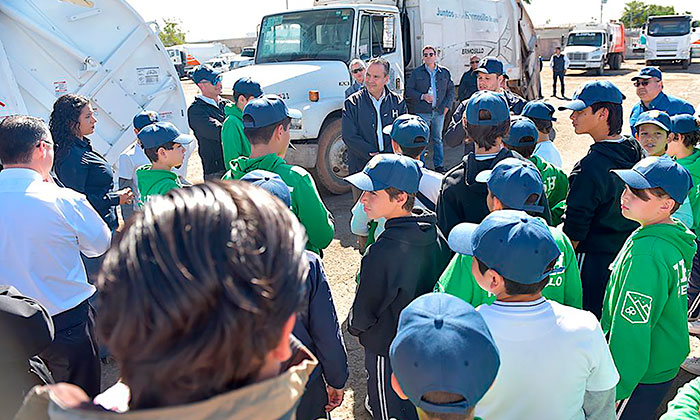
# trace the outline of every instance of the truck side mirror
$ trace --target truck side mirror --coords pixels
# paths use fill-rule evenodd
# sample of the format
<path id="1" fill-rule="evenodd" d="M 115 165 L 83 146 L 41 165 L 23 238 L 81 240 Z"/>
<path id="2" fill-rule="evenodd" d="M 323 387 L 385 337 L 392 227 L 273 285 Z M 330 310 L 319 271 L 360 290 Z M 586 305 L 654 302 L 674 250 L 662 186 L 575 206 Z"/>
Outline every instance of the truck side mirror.
<path id="1" fill-rule="evenodd" d="M 611 42 L 612 44 L 613 40 L 613 35 L 611 34 L 609 34 L 609 42 Z"/>
<path id="2" fill-rule="evenodd" d="M 700 21 L 696 20 L 692 22 L 692 27 L 695 28 L 700 27 Z"/>

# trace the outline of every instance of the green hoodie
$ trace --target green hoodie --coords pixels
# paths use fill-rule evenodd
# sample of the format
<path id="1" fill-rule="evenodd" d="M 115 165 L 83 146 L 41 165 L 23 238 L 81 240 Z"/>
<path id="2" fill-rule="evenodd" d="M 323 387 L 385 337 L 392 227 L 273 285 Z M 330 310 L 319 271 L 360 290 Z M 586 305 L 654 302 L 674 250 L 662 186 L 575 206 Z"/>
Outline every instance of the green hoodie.
<path id="1" fill-rule="evenodd" d="M 604 298 L 601 326 L 608 339 L 611 352 L 620 376 L 615 398 L 620 401 L 630 396 L 638 383 L 655 384 L 673 380 L 689 351 L 687 320 L 687 287 L 693 258 L 696 251 L 695 235 L 679 221 L 672 224 L 657 224 L 639 228 L 632 233 L 611 265 L 611 274 Z"/>
<path id="2" fill-rule="evenodd" d="M 138 191 L 140 196 L 139 203 L 140 208 L 148 201 L 149 196 L 160 195 L 164 195 L 174 188 L 181 188 L 182 186 L 179 182 L 177 175 L 171 171 L 166 170 L 152 169 L 152 165 L 148 164 L 141 167 L 136 171 Z"/>
<path id="3" fill-rule="evenodd" d="M 221 135 L 223 155 L 224 160 L 227 170 L 231 168 L 231 161 L 241 156 L 249 157 L 251 153 L 251 147 L 249 142 L 244 133 L 244 128 L 242 120 L 243 113 L 234 102 L 225 107 L 226 118 L 222 126 Z"/>
<path id="4" fill-rule="evenodd" d="M 659 420 L 700 420 L 700 378 L 696 378 L 683 386 L 678 392 L 674 399 L 668 403 L 668 410 Z"/>
<path id="5" fill-rule="evenodd" d="M 305 228 L 308 238 L 307 249 L 318 253 L 329 245 L 334 235 L 334 224 L 332 216 L 325 206 L 318 192 L 313 179 L 306 170 L 298 166 L 288 164 L 281 158 L 272 154 L 269 154 L 255 158 L 241 156 L 231 161 L 231 169 L 223 176 L 223 180 L 239 179 L 249 172 L 260 169 L 269 171 L 278 174 L 287 185 L 292 188 L 291 194 L 292 202 L 291 209 Z"/>
<path id="6" fill-rule="evenodd" d="M 552 215 L 552 225 L 555 226 L 561 223 L 561 216 L 560 212 L 555 211 L 555 206 L 561 202 L 566 200 L 569 186 L 568 178 L 562 170 L 543 160 L 538 155 L 532 155 L 529 159 L 537 168 L 541 175 L 543 181 L 545 192 Z"/>
<path id="7" fill-rule="evenodd" d="M 565 268 L 564 272 L 550 275 L 550 281 L 542 292 L 543 296 L 549 299 L 565 305 L 580 309 L 582 305 L 582 285 L 573 247 L 569 239 L 558 229 L 550 227 L 551 232 L 561 252 L 560 257 L 556 264 L 555 268 Z M 442 274 L 433 291 L 447 293 L 458 297 L 476 307 L 482 304 L 492 304 L 497 297 L 479 286 L 472 274 L 472 256 L 456 254 Z"/>
<path id="8" fill-rule="evenodd" d="M 692 210 L 693 218 L 693 225 L 691 228 L 696 235 L 700 234 L 700 149 L 695 148 L 691 155 L 676 161 L 689 171 L 693 182 L 693 186 L 689 192 L 688 198 Z"/>

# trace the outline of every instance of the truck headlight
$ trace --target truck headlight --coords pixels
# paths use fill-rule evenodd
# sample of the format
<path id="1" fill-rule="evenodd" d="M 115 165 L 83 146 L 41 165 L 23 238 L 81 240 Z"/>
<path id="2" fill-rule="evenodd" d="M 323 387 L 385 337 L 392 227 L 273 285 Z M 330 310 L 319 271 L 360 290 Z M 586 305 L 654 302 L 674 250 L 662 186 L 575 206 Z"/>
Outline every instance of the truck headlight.
<path id="1" fill-rule="evenodd" d="M 601 58 L 601 54 L 595 54 L 597 55 L 593 55 L 589 58 L 592 60 L 599 60 Z"/>
<path id="2" fill-rule="evenodd" d="M 301 130 L 302 128 L 302 119 L 291 119 L 290 125 L 290 129 L 297 130 Z"/>

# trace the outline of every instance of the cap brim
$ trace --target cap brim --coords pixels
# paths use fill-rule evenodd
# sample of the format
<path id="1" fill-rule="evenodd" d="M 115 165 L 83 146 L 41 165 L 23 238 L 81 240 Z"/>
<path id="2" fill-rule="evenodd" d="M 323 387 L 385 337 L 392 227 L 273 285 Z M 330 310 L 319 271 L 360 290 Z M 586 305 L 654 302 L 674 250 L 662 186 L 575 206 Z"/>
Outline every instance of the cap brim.
<path id="1" fill-rule="evenodd" d="M 391 130 L 392 132 L 393 125 L 388 125 L 383 127 L 382 132 L 387 135 L 391 135 Z"/>
<path id="2" fill-rule="evenodd" d="M 290 118 L 295 119 L 301 119 L 302 117 L 302 112 L 296 109 L 290 109 L 288 108 L 287 116 Z"/>
<path id="3" fill-rule="evenodd" d="M 633 188 L 638 189 L 644 189 L 653 188 L 651 184 L 637 171 L 633 169 L 626 170 L 610 170 L 623 180 L 624 183 Z"/>
<path id="4" fill-rule="evenodd" d="M 630 79 L 633 81 L 640 79 L 649 79 L 655 76 L 647 75 L 636 75 Z"/>
<path id="5" fill-rule="evenodd" d="M 448 246 L 455 252 L 465 255 L 473 255 L 472 240 L 475 231 L 479 225 L 471 223 L 460 223 L 451 230 L 448 237 Z"/>
<path id="6" fill-rule="evenodd" d="M 475 181 L 481 183 L 487 183 L 490 178 L 492 171 L 493 170 L 485 170 L 480 172 L 479 172 L 475 178 Z"/>
<path id="7" fill-rule="evenodd" d="M 671 128 L 667 127 L 662 123 L 658 121 L 650 120 L 652 121 L 647 121 L 639 122 L 635 123 L 635 128 L 636 128 L 642 125 L 648 124 L 655 125 L 660 128 L 668 132 L 672 131 L 671 130 Z"/>
<path id="8" fill-rule="evenodd" d="M 375 188 L 371 179 L 368 175 L 363 172 L 359 172 L 344 178 L 343 179 L 357 188 L 363 191 L 374 191 Z"/>
<path id="9" fill-rule="evenodd" d="M 182 133 L 174 141 L 176 143 L 180 143 L 178 144 L 186 145 L 192 143 L 195 139 L 195 137 L 191 135 Z"/>
<path id="10" fill-rule="evenodd" d="M 485 68 L 480 67 L 474 70 L 475 71 L 480 73 L 491 74 L 486 68 Z"/>
<path id="11" fill-rule="evenodd" d="M 580 111 L 586 108 L 587 106 L 583 101 L 579 100 L 574 100 L 568 102 L 563 105 L 558 107 L 559 112 L 560 111 L 569 109 L 570 110 L 576 111 Z"/>

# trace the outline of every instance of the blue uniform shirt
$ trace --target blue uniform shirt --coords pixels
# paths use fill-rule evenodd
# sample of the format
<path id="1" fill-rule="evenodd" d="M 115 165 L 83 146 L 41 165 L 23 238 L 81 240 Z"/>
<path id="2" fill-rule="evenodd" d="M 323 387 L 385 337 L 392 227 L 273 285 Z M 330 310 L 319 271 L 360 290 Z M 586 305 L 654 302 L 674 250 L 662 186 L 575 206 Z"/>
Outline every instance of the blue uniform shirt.
<path id="1" fill-rule="evenodd" d="M 646 111 L 653 110 L 658 110 L 663 111 L 672 116 L 682 114 L 694 114 L 695 111 L 693 106 L 689 102 L 671 95 L 667 95 L 662 90 L 650 103 L 648 107 L 644 105 L 642 101 L 639 101 L 632 109 L 630 117 L 630 123 L 632 135 L 636 134 L 635 124 L 640 114 Z"/>

